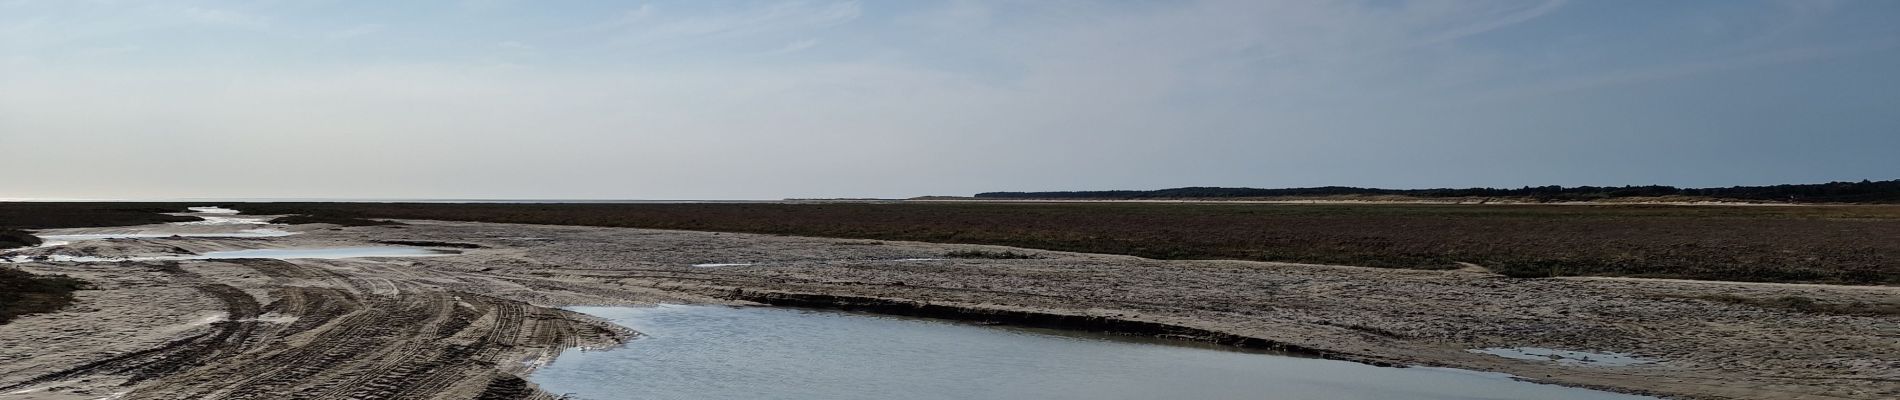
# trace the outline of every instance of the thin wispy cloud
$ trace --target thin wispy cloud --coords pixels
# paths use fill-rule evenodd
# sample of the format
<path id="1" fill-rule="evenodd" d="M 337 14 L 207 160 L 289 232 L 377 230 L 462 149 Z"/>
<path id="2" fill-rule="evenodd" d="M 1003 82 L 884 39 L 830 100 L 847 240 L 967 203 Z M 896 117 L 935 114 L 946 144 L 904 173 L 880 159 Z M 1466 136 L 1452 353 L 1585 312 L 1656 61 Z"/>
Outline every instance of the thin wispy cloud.
<path id="1" fill-rule="evenodd" d="M 204 24 L 229 26 L 258 29 L 269 26 L 269 21 L 263 17 L 230 10 L 223 9 L 189 6 L 178 9 L 186 20 Z"/>
<path id="2" fill-rule="evenodd" d="M 1508 9 L 1500 10 L 1496 16 L 1486 16 L 1481 20 L 1454 27 L 1443 32 L 1426 36 L 1418 43 L 1425 44 L 1438 43 L 1484 33 L 1522 23 L 1550 14 L 1566 4 L 1569 0 L 1548 0 L 1534 6 L 1522 9 Z"/>
<path id="3" fill-rule="evenodd" d="M 780 55 L 794 53 L 815 47 L 821 42 L 816 39 L 803 39 L 789 42 L 777 49 L 767 52 L 766 55 Z"/>
<path id="4" fill-rule="evenodd" d="M 809 29 L 832 27 L 848 22 L 860 16 L 860 4 L 853 1 L 821 3 L 788 2 L 707 13 L 671 11 L 667 8 L 645 5 L 628 12 L 616 20 L 598 25 L 619 44 L 632 45 L 652 44 L 669 41 L 728 37 L 738 37 L 768 33 L 792 32 Z"/>
<path id="5" fill-rule="evenodd" d="M 375 34 L 381 32 L 385 29 L 385 25 L 379 24 L 368 23 L 353 26 L 348 28 L 338 30 L 331 32 L 327 35 L 330 39 L 339 40 L 346 40 Z"/>

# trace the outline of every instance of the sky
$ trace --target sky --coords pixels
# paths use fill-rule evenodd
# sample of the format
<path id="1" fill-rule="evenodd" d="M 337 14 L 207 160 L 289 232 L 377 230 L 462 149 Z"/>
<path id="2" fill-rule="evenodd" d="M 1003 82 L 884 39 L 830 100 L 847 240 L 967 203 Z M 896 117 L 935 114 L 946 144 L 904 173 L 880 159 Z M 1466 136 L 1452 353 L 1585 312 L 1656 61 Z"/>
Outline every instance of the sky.
<path id="1" fill-rule="evenodd" d="M 0 198 L 138 199 L 175 198 L 750 199 L 964 195 L 987 191 L 1150 189 L 1187 186 L 1290 187 L 1335 185 L 1398 188 L 1551 185 L 1633 185 L 1722 186 L 1900 178 L 1900 1 L 1397 0 L 1065 1 L 231 1 L 0 0 Z"/>

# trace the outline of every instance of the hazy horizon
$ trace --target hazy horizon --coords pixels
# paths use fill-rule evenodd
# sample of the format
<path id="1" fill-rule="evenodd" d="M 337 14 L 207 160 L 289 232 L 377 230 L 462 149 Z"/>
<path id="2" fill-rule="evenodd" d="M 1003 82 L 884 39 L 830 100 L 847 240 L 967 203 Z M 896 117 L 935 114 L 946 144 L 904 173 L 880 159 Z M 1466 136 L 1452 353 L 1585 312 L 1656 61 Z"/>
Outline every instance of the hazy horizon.
<path id="1" fill-rule="evenodd" d="M 372 203 L 395 202 L 444 203 L 507 203 L 516 202 L 525 203 L 548 202 L 575 203 L 668 203 L 691 202 L 721 203 L 772 202 L 791 200 L 899 200 L 923 197 L 966 197 L 991 191 L 969 193 L 913 195 L 890 197 L 790 197 L 768 198 L 579 198 L 533 197 L 506 198 L 490 197 L 309 197 L 301 198 L 279 197 L 222 197 L 70 198 L 0 197 L 0 202 L 192 202 L 196 201 L 213 202 L 355 202 Z M 1013 192 L 1127 191 L 1142 191 L 1180 189 L 1186 187 L 1166 187 L 1162 188 L 1119 188 L 1072 190 L 1026 190 Z M 1550 185 L 1527 185 L 1515 187 L 1472 187 L 1366 188 L 1371 189 L 1468 189 L 1479 188 L 1512 189 L 1522 187 L 1538 187 Z M 1795 185 L 1866 181 L 1842 181 L 1787 183 Z M 1603 187 L 1648 186 L 1652 185 L 1596 185 Z M 1214 186 L 1225 188 L 1242 188 L 1235 186 Z M 1256 188 L 1251 189 L 1290 189 L 1286 188 Z M 1742 185 L 1747 186 L 1776 186 L 1772 185 Z"/>
<path id="2" fill-rule="evenodd" d="M 0 0 L 0 198 L 153 199 L 758 199 L 969 195 L 977 192 L 1148 189 L 1194 186 L 1261 187 L 1350 186 L 1392 188 L 1661 185 L 1707 187 L 1895 179 L 1900 167 L 1900 31 L 1900 1 L 1462 1 L 910 2 L 537 2 L 498 0 L 386 2 L 70 1 Z"/>

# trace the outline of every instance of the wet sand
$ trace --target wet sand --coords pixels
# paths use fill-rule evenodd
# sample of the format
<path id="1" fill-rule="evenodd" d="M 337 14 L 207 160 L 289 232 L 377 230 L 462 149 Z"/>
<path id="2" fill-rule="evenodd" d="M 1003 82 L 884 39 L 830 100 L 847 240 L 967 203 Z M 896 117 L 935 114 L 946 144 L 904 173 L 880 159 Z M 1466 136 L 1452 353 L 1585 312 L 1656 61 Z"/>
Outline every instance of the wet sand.
<path id="1" fill-rule="evenodd" d="M 1815 399 L 1880 399 L 1900 397 L 1900 317 L 1816 314 L 1694 299 L 1715 293 L 1762 299 L 1796 295 L 1834 303 L 1893 302 L 1900 288 L 1617 279 L 1511 279 L 1476 271 L 1421 271 L 1234 261 L 1172 261 L 980 246 L 613 228 L 409 221 L 411 225 L 339 228 L 317 225 L 290 227 L 297 235 L 266 238 L 177 237 L 98 240 L 21 250 L 16 254 L 121 257 L 272 248 L 361 247 L 392 240 L 466 243 L 484 246 L 447 257 L 271 260 L 185 260 L 134 264 L 38 262 L 14 264 L 33 273 L 67 273 L 93 282 L 101 289 L 78 292 L 79 303 L 65 312 L 30 316 L 0 327 L 0 398 L 95 398 L 122 393 L 128 398 L 516 398 L 542 396 L 517 377 L 569 347 L 607 345 L 630 334 L 590 317 L 554 309 L 571 305 L 718 304 L 778 303 L 955 314 L 949 316 L 1088 321 L 1091 326 L 1149 327 L 1147 333 L 1284 348 L 1375 364 L 1439 366 L 1507 373 L 1539 382 L 1686 398 Z M 1503 357 L 1469 350 L 1520 347 L 1625 355 L 1654 361 L 1618 366 Z M 1044 257 L 1024 260 L 940 259 L 946 252 L 971 249 L 1026 252 Z"/>

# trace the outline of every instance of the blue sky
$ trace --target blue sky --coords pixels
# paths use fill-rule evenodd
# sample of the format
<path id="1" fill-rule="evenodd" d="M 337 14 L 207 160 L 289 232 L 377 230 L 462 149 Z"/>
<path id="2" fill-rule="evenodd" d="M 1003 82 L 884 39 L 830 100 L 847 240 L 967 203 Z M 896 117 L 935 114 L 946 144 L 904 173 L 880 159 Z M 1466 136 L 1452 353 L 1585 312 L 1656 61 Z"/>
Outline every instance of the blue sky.
<path id="1" fill-rule="evenodd" d="M 1139 189 L 1184 186 L 1317 186 L 1425 187 L 1660 184 L 1706 186 L 1900 178 L 1900 1 L 892 1 L 888 2 L 602 1 L 0 1 L 0 179 L 0 198 L 298 197 L 558 198 L 771 198 L 963 194 L 995 190 Z"/>

